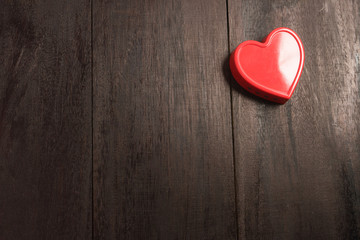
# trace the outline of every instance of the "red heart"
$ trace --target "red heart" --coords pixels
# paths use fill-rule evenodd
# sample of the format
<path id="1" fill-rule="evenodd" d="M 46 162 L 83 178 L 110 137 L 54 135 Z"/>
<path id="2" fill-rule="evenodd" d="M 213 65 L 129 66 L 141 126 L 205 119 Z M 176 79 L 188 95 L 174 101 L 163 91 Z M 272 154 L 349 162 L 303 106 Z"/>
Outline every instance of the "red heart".
<path id="1" fill-rule="evenodd" d="M 268 35 L 263 42 L 252 41 L 252 40 L 241 43 L 232 54 L 230 58 L 230 68 L 233 75 L 237 82 L 244 88 L 250 92 L 258 96 L 277 103 L 285 103 L 292 95 L 296 87 L 302 71 L 304 63 L 304 51 L 302 42 L 296 33 L 290 29 L 286 28 L 277 28 Z"/>

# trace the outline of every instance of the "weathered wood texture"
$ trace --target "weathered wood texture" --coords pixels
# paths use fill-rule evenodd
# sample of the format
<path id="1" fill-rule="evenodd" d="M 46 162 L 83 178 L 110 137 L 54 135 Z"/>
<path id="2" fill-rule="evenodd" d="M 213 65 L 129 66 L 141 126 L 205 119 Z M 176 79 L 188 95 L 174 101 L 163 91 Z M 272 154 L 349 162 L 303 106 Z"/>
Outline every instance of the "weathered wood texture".
<path id="1" fill-rule="evenodd" d="M 295 1 L 229 0 L 230 49 L 232 50 L 242 41 L 250 39 L 260 40 L 273 29 L 280 26 L 292 28 L 301 36 L 305 49 L 305 67 L 298 86 L 291 100 L 284 105 L 274 105 L 252 97 L 233 83 L 233 99 L 236 170 L 237 181 L 238 233 L 240 239 L 359 239 L 360 209 L 360 85 L 360 30 L 359 1 Z"/>
<path id="2" fill-rule="evenodd" d="M 333 1 L 257 0 L 170 0 L 148 1 L 135 0 L 37 1 L 15 1 L 5 0 L 0 3 L 0 239 L 255 239 L 360 239 L 360 2 L 356 0 Z M 305 49 L 305 68 L 292 99 L 284 105 L 273 104 L 252 96 L 239 87 L 230 74 L 228 63 L 229 54 L 240 42 L 251 39 L 260 40 L 275 28 L 280 26 L 292 28 L 301 36 Z"/>
<path id="3" fill-rule="evenodd" d="M 236 239 L 234 177 L 232 144 L 230 88 L 224 76 L 223 65 L 228 53 L 226 2 L 214 0 L 191 1 L 176 0 L 150 1 L 94 1 L 94 28 L 94 203 L 94 235 L 96 239 Z"/>
<path id="4" fill-rule="evenodd" d="M 91 32 L 90 3 L 86 1 L 76 1 L 65 3 L 61 1 L 15 1 L 5 0 L 0 2 L 0 239 L 91 239 L 91 112 Z"/>

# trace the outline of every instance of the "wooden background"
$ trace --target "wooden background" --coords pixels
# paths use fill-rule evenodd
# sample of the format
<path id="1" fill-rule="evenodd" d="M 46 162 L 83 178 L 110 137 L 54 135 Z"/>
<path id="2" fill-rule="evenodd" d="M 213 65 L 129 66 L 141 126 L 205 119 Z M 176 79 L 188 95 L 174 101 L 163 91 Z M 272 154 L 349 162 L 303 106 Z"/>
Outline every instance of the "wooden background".
<path id="1" fill-rule="evenodd" d="M 360 0 L 326 0 L 314 1 L 278 0 L 274 1 L 254 0 L 112 0 L 48 1 L 1 0 L 0 8 L 0 239 L 275 239 L 360 239 Z M 260 40 L 276 27 L 289 27 L 296 31 L 303 41 L 306 56 L 304 70 L 292 99 L 284 105 L 273 104 L 252 96 L 239 87 L 231 76 L 228 64 L 229 54 L 240 42 L 251 39 Z"/>

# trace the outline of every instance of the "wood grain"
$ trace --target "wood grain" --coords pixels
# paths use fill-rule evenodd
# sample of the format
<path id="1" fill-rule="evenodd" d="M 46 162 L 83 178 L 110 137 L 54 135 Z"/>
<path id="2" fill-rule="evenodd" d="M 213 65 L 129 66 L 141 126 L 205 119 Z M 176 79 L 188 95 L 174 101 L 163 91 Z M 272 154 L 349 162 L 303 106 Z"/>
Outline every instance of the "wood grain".
<path id="1" fill-rule="evenodd" d="M 360 211 L 360 72 L 359 58 L 360 54 L 359 1 L 267 1 L 229 0 L 230 46 L 232 50 L 242 41 L 251 39 L 260 40 L 276 27 L 290 27 L 299 34 L 305 47 L 305 67 L 297 88 L 291 100 L 284 105 L 275 105 L 252 97 L 232 81 L 233 95 L 234 126 L 237 185 L 239 239 L 359 239 Z"/>
<path id="2" fill-rule="evenodd" d="M 333 1 L 328 0 L 312 1 L 213 0 L 105 1 L 15 1 L 3 0 L 0 4 L 0 239 L 360 239 L 360 27 L 360 2 L 355 0 Z M 273 28 L 290 27 L 299 34 L 305 47 L 305 67 L 297 88 L 291 100 L 284 105 L 273 104 L 250 95 L 239 86 L 230 75 L 228 64 L 229 51 L 245 40 L 262 40 Z"/>
<path id="3" fill-rule="evenodd" d="M 95 1 L 94 6 L 94 223 L 94 238 L 99 239 L 236 239 L 234 177 L 232 146 L 230 89 L 223 72 L 223 65 L 228 53 L 226 6 L 226 2 L 213 0 L 201 1 L 181 0 L 146 1 L 133 0 L 129 1 Z"/>
<path id="4" fill-rule="evenodd" d="M 0 239 L 91 239 L 91 72 L 90 3 L 86 1 L 77 1 L 65 3 L 58 1 L 0 1 L 0 152 Z"/>

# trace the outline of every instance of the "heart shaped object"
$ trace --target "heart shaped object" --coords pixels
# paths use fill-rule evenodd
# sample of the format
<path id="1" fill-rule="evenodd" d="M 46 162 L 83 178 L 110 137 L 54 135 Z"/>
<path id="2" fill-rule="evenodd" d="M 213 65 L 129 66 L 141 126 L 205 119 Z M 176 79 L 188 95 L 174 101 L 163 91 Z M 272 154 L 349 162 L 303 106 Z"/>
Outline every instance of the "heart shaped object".
<path id="1" fill-rule="evenodd" d="M 240 44 L 231 55 L 230 60 L 230 68 L 233 75 L 236 80 L 243 88 L 260 97 L 271 101 L 283 104 L 291 97 L 296 87 L 304 65 L 304 51 L 302 42 L 296 33 L 290 29 L 286 28 L 277 28 L 268 35 L 263 42 L 251 41 L 246 41 Z"/>

